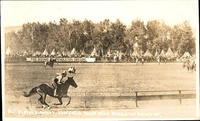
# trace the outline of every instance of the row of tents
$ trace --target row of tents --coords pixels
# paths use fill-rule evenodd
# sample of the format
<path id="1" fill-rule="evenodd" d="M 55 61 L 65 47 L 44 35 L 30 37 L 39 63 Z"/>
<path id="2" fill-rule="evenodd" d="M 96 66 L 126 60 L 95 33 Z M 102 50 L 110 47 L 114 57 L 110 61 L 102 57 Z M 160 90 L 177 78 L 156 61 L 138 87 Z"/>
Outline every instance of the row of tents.
<path id="1" fill-rule="evenodd" d="M 57 53 L 55 49 L 54 48 L 50 54 L 47 50 L 46 48 L 43 52 L 37 51 L 31 54 L 33 56 L 55 56 L 59 57 L 66 56 L 72 56 L 81 55 L 79 54 L 83 55 L 87 55 L 84 50 L 80 53 L 77 52 L 75 48 L 73 48 L 71 52 L 67 51 L 61 51 L 63 52 L 57 51 Z M 11 49 L 8 47 L 6 50 L 6 54 L 7 56 L 14 55 L 14 53 L 12 53 Z M 96 49 L 94 48 L 91 54 L 88 55 L 92 56 L 98 56 Z M 30 55 L 30 53 L 26 51 L 25 51 L 20 54 L 21 55 L 23 56 Z"/>
<path id="2" fill-rule="evenodd" d="M 78 55 L 87 55 L 84 50 L 79 54 L 76 50 L 74 47 L 71 52 L 67 51 L 65 51 L 59 52 L 61 51 L 56 52 L 54 48 L 50 54 L 49 54 L 47 50 L 45 49 L 43 53 L 36 53 L 36 55 L 51 56 L 61 56 L 59 57 L 66 56 L 74 56 L 80 54 Z M 91 54 L 89 55 L 92 56 L 98 56 L 96 49 L 94 48 Z"/>
<path id="3" fill-rule="evenodd" d="M 94 48 L 92 52 L 90 53 L 92 54 L 86 54 L 84 50 L 80 53 L 77 52 L 75 48 L 74 48 L 70 51 L 72 52 L 66 51 L 61 51 L 63 52 L 57 51 L 57 53 L 55 49 L 54 48 L 50 54 L 47 50 L 46 48 L 43 52 L 37 51 L 32 54 L 32 56 L 58 56 L 56 57 L 69 56 L 83 55 L 88 55 L 93 57 L 98 56 L 98 54 L 96 48 Z M 172 53 L 174 52 L 170 49 L 172 48 L 168 48 L 168 51 L 166 52 L 163 50 L 159 53 L 157 50 L 154 55 L 148 50 L 142 55 L 145 57 L 156 57 L 160 56 L 168 58 L 172 58 L 180 56 L 178 54 L 178 52 Z M 182 56 L 181 58 L 188 58 L 192 57 L 189 52 L 185 52 Z M 138 51 L 134 51 L 131 55 L 133 57 L 140 57 L 141 55 Z M 6 55 L 12 55 L 12 53 L 9 47 L 6 50 Z M 121 56 L 125 54 L 121 52 L 117 52 L 116 54 L 117 56 Z M 28 55 L 30 54 L 26 51 L 25 51 L 21 54 L 24 56 Z M 110 51 L 108 51 L 107 54 L 108 58 L 109 57 L 112 55 Z"/>
<path id="4" fill-rule="evenodd" d="M 168 47 L 168 51 L 166 52 L 163 50 L 159 53 L 157 50 L 154 55 L 149 52 L 151 51 L 147 50 L 143 55 L 145 57 L 159 57 L 157 56 L 165 57 L 171 59 L 169 58 L 174 58 L 179 57 L 179 55 L 177 51 L 174 53 L 173 52 L 170 47 L 169 49 Z M 185 52 L 180 58 L 191 58 L 192 57 L 189 52 Z M 136 51 L 134 51 L 131 55 L 131 56 L 135 57 L 139 57 L 142 55 L 140 54 Z"/>

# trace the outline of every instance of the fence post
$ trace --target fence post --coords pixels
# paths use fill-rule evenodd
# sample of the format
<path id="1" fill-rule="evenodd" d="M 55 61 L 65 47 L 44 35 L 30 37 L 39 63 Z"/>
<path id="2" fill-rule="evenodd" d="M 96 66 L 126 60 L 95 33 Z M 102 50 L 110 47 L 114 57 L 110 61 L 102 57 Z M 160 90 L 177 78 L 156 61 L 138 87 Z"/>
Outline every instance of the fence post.
<path id="1" fill-rule="evenodd" d="M 86 109 L 87 107 L 86 106 L 86 102 L 87 98 L 86 95 L 86 90 L 85 92 L 85 96 L 84 105 Z"/>
<path id="2" fill-rule="evenodd" d="M 179 99 L 181 105 L 182 103 L 182 99 L 181 90 L 179 90 Z"/>
<path id="3" fill-rule="evenodd" d="M 136 94 L 136 98 L 135 96 L 136 100 L 135 98 L 136 107 L 138 107 L 137 99 L 138 100 L 137 98 L 138 94 L 137 90 L 135 93 Z"/>

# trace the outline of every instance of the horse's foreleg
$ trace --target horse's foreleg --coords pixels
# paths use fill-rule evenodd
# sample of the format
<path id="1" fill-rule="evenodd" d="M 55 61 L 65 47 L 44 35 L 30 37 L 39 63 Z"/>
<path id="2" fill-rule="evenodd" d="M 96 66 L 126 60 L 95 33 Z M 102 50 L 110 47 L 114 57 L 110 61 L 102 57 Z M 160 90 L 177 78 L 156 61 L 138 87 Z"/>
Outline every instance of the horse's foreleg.
<path id="1" fill-rule="evenodd" d="M 71 97 L 69 96 L 64 96 L 65 98 L 69 98 L 69 100 L 67 104 L 65 106 L 69 105 L 71 101 Z"/>
<path id="2" fill-rule="evenodd" d="M 63 98 L 58 98 L 59 103 L 55 105 L 62 105 L 63 104 L 62 99 Z"/>
<path id="3" fill-rule="evenodd" d="M 60 105 L 62 105 L 62 103 L 63 105 L 62 98 L 58 98 Z"/>
<path id="4" fill-rule="evenodd" d="M 58 97 L 57 100 L 58 98 L 59 103 L 55 103 L 54 105 L 62 105 L 63 104 L 62 99 L 63 98 Z"/>

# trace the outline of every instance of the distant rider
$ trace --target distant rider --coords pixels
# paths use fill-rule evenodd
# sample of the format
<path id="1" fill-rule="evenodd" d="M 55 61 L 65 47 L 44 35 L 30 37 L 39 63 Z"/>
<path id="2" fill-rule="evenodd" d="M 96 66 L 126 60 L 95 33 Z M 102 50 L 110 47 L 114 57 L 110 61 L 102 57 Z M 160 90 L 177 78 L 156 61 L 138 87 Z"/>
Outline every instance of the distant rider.
<path id="1" fill-rule="evenodd" d="M 65 76 L 66 78 L 67 73 L 68 72 L 64 71 L 61 73 L 57 73 L 57 75 L 53 81 L 52 86 L 53 84 L 54 90 L 54 96 L 58 96 L 57 92 L 58 84 L 62 84 L 62 81 Z"/>

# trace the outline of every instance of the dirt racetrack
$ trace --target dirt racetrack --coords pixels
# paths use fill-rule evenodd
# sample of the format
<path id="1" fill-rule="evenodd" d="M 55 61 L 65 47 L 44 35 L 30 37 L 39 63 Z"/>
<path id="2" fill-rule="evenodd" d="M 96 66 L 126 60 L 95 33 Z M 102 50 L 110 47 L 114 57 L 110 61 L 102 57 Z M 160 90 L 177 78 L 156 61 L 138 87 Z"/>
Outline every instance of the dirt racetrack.
<path id="1" fill-rule="evenodd" d="M 70 66 L 75 66 L 77 70 L 77 73 L 74 79 L 78 85 L 78 88 L 69 87 L 69 96 L 72 96 L 71 104 L 66 107 L 64 106 L 53 106 L 52 104 L 58 101 L 51 97 L 47 97 L 47 103 L 52 105 L 51 112 L 72 111 L 92 112 L 97 111 L 101 111 L 108 112 L 112 111 L 129 112 L 135 113 L 130 115 L 129 117 L 137 117 L 136 113 L 148 113 L 149 112 L 153 113 L 157 112 L 159 118 L 172 117 L 179 115 L 183 117 L 195 117 L 195 99 L 190 99 L 184 100 L 182 105 L 179 104 L 178 100 L 167 100 L 145 101 L 140 101 L 139 103 L 140 107 L 136 108 L 134 99 L 130 98 L 127 99 L 113 98 L 108 97 L 116 96 L 132 91 L 141 91 L 148 90 L 146 91 L 167 90 L 196 90 L 196 72 L 189 72 L 183 69 L 181 64 L 177 63 L 158 64 L 154 63 L 141 65 L 142 64 L 120 63 L 71 63 L 73 64 L 67 63 L 55 64 L 53 69 L 49 67 L 45 69 L 44 65 L 41 63 L 7 63 L 5 66 L 5 90 L 6 116 L 27 117 L 56 116 L 49 114 L 39 114 L 35 115 L 31 113 L 29 114 L 23 115 L 22 111 L 44 111 L 41 105 L 38 101 L 39 96 L 35 95 L 29 98 L 23 97 L 23 91 L 27 92 L 34 87 L 42 83 L 47 83 L 51 84 L 52 80 L 57 73 L 67 70 Z M 109 98 L 97 98 L 96 99 L 95 94 L 100 94 L 107 97 Z M 62 115 L 56 114 L 63 118 L 69 114 Z M 67 99 L 64 98 L 65 104 L 67 103 Z M 132 93 L 127 93 L 130 97 Z M 139 118 L 146 117 L 140 115 Z M 107 117 L 116 117 L 115 115 Z M 22 113 L 18 113 L 20 109 Z M 88 98 L 83 98 L 87 95 Z M 83 116 L 81 113 L 79 117 Z"/>

